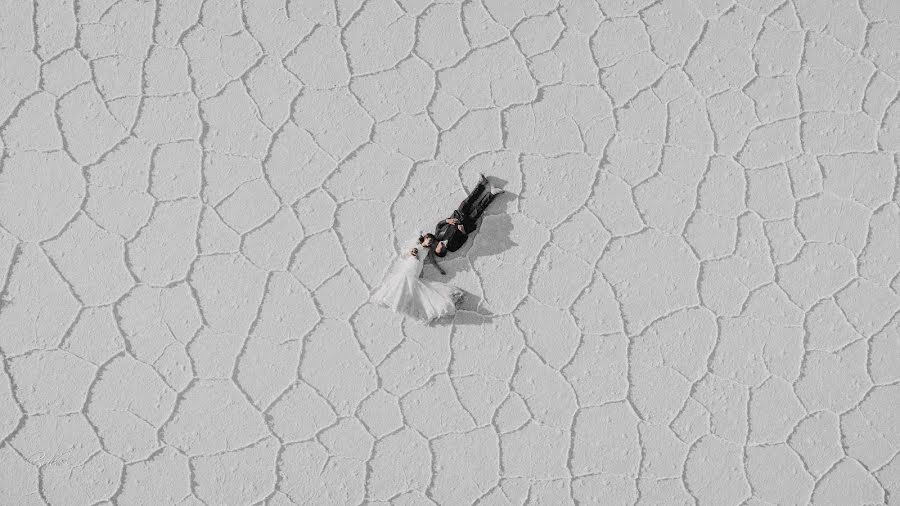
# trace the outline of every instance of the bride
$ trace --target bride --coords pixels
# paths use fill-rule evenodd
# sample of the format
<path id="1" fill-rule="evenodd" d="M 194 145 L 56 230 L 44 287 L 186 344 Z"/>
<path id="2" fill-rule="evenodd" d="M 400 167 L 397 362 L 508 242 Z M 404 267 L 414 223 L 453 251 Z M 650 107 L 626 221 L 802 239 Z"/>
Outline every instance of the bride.
<path id="1" fill-rule="evenodd" d="M 417 243 L 410 248 L 403 248 L 382 283 L 371 296 L 371 300 L 375 303 L 425 322 L 429 322 L 444 316 L 455 314 L 456 306 L 464 293 L 459 288 L 443 283 L 420 278 L 423 268 L 424 261 L 430 254 L 431 246 L 435 240 L 434 235 L 429 233 L 419 237 Z"/>

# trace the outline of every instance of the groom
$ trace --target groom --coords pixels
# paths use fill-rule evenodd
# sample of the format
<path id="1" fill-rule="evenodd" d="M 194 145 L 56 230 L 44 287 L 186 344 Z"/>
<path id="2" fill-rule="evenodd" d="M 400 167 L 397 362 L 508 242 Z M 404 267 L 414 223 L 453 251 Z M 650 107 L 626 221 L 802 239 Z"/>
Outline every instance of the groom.
<path id="1" fill-rule="evenodd" d="M 434 234 L 436 242 L 434 249 L 434 254 L 440 257 L 444 257 L 448 251 L 452 252 L 458 250 L 467 240 L 469 235 L 475 231 L 477 220 L 496 196 L 504 191 L 500 189 L 491 187 L 490 191 L 484 191 L 490 183 L 484 175 L 480 173 L 480 180 L 476 186 L 452 213 L 451 217 L 441 221 L 436 226 Z"/>

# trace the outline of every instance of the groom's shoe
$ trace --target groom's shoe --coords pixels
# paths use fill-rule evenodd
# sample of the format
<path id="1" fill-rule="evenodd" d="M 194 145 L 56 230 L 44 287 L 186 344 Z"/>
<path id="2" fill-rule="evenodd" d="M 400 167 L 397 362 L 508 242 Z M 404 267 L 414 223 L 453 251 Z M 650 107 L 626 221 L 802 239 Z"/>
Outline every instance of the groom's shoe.
<path id="1" fill-rule="evenodd" d="M 480 181 L 479 181 L 482 185 L 487 186 L 489 185 L 489 182 L 485 175 L 482 173 L 479 174 L 480 178 Z"/>

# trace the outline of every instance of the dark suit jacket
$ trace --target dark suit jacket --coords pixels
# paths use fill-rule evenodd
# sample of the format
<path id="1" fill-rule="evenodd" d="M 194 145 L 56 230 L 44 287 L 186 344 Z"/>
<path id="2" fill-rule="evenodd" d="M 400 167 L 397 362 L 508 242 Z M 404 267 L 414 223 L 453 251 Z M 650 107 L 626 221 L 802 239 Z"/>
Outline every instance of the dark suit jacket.
<path id="1" fill-rule="evenodd" d="M 438 241 L 447 241 L 447 250 L 451 252 L 458 250 L 466 242 L 468 235 L 476 229 L 476 221 L 470 217 L 456 211 L 454 211 L 452 217 L 457 219 L 467 232 L 460 231 L 457 226 L 449 223 L 445 220 L 440 221 L 436 226 L 434 234 Z"/>

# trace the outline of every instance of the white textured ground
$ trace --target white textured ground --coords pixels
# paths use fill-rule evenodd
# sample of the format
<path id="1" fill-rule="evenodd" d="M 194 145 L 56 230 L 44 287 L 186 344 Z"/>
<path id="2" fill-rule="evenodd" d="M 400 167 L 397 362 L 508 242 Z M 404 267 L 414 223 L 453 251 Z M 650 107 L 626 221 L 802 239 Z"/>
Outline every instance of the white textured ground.
<path id="1" fill-rule="evenodd" d="M 900 2 L 892 0 L 120 0 L 4 0 L 0 7 L 0 505 L 151 504 L 632 504 L 900 504 L 900 215 L 897 154 L 900 149 Z M 463 312 L 428 328 L 365 302 L 401 243 L 450 213 L 481 171 L 506 188 L 466 247 L 446 260 L 447 280 L 469 291 Z"/>

